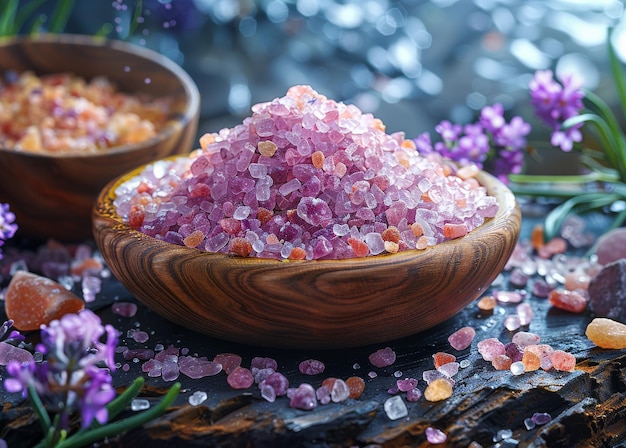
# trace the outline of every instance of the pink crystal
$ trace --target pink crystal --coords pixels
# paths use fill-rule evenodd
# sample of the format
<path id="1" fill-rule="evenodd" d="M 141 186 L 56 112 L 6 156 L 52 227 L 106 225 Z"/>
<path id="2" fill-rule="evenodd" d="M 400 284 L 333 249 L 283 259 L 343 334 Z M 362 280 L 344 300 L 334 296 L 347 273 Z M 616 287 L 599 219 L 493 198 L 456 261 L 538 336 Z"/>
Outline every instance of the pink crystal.
<path id="1" fill-rule="evenodd" d="M 476 331 L 471 327 L 467 326 L 460 329 L 453 333 L 448 337 L 448 341 L 452 347 L 456 350 L 463 350 L 469 347 L 473 341 L 475 337 Z"/>
<path id="2" fill-rule="evenodd" d="M 523 348 L 529 345 L 533 344 L 537 344 L 540 340 L 540 336 L 534 333 L 521 331 L 513 335 L 512 342 L 516 344 L 520 347 Z"/>
<path id="3" fill-rule="evenodd" d="M 565 371 L 573 371 L 576 365 L 576 360 L 574 356 L 561 350 L 556 350 L 550 354 L 550 360 L 553 366 L 556 370 Z"/>
<path id="4" fill-rule="evenodd" d="M 548 298 L 551 305 L 564 310 L 575 313 L 582 313 L 587 307 L 587 297 L 576 291 L 570 291 L 562 289 L 556 289 L 551 291 Z"/>
<path id="5" fill-rule="evenodd" d="M 30 352 L 26 350 L 12 345 L 2 341 L 0 344 L 0 365 L 5 366 L 12 361 L 16 361 L 22 364 L 26 364 L 30 363 L 34 361 L 33 356 Z"/>
<path id="6" fill-rule="evenodd" d="M 427 427 L 425 431 L 428 442 L 432 444 L 442 444 L 446 442 L 447 438 L 446 434 L 440 430 L 432 427 Z"/>
<path id="7" fill-rule="evenodd" d="M 479 352 L 485 361 L 492 361 L 497 355 L 501 355 L 505 354 L 505 348 L 503 343 L 496 338 L 488 338 L 478 342 L 477 347 Z"/>
<path id="8" fill-rule="evenodd" d="M 392 365 L 396 360 L 396 353 L 389 347 L 385 347 L 387 348 L 380 349 L 373 353 L 369 355 L 369 359 L 370 363 L 376 367 L 383 368 Z"/>
<path id="9" fill-rule="evenodd" d="M 524 296 L 521 292 L 513 291 L 509 291 L 499 290 L 493 292 L 493 296 L 501 303 L 518 303 L 523 300 Z"/>
<path id="10" fill-rule="evenodd" d="M 290 399 L 289 406 L 298 409 L 306 410 L 310 410 L 314 409 L 317 405 L 316 390 L 309 384 L 303 383 L 295 389 L 288 389 L 287 394 Z"/>
<path id="11" fill-rule="evenodd" d="M 234 354 L 230 353 L 222 353 L 214 356 L 213 362 L 222 365 L 222 368 L 227 375 L 231 373 L 233 370 L 241 365 L 242 359 L 239 355 Z"/>
<path id="12" fill-rule="evenodd" d="M 127 302 L 115 302 L 112 306 L 112 313 L 125 317 L 132 317 L 136 315 L 137 309 L 137 305 L 133 303 Z"/>
<path id="13" fill-rule="evenodd" d="M 396 384 L 399 391 L 406 392 L 411 390 L 417 387 L 418 381 L 417 379 L 413 378 L 405 378 L 407 379 L 397 380 Z"/>
<path id="14" fill-rule="evenodd" d="M 227 379 L 228 384 L 234 389 L 244 389 L 248 388 L 254 384 L 254 378 L 251 372 L 246 368 L 240 366 L 235 368 L 228 374 Z"/>
<path id="15" fill-rule="evenodd" d="M 422 396 L 422 392 L 417 387 L 406 392 L 406 400 L 409 402 L 413 402 L 418 401 Z"/>
<path id="16" fill-rule="evenodd" d="M 221 365 L 208 360 L 206 357 L 198 358 L 190 356 L 181 356 L 178 361 L 180 372 L 193 379 L 197 379 L 216 375 L 222 371 L 222 367 Z"/>
<path id="17" fill-rule="evenodd" d="M 315 375 L 323 373 L 325 369 L 325 364 L 318 360 L 313 359 L 309 359 L 301 362 L 300 361 L 299 368 L 300 373 L 307 375 Z"/>
<path id="18" fill-rule="evenodd" d="M 279 372 L 274 372 L 267 377 L 261 382 L 261 386 L 265 387 L 266 386 L 272 388 L 276 396 L 281 396 L 286 395 L 289 387 L 289 382 L 287 378 L 283 374 Z"/>

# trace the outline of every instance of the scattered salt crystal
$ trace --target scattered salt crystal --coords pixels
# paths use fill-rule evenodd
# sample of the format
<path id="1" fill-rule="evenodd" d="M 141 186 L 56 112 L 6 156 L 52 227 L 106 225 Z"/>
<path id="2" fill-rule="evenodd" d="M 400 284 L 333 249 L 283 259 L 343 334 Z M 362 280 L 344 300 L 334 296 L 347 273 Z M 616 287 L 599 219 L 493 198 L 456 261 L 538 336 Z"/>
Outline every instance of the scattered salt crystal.
<path id="1" fill-rule="evenodd" d="M 485 361 L 491 361 L 496 357 L 494 356 L 505 354 L 504 344 L 496 338 L 488 338 L 481 341 L 477 343 L 477 348 L 479 352 Z"/>
<path id="2" fill-rule="evenodd" d="M 529 345 L 539 343 L 540 339 L 540 336 L 534 333 L 522 331 L 520 331 L 513 335 L 512 342 L 516 344 L 520 347 L 523 348 Z"/>
<path id="3" fill-rule="evenodd" d="M 331 402 L 331 391 L 330 386 L 326 384 L 323 384 L 315 391 L 316 397 L 320 404 L 327 404 Z"/>
<path id="4" fill-rule="evenodd" d="M 516 291 L 496 290 L 493 294 L 496 300 L 502 303 L 518 303 L 522 301 L 524 297 L 524 295 L 522 292 Z"/>
<path id="5" fill-rule="evenodd" d="M 406 400 L 409 402 L 415 402 L 419 400 L 422 396 L 422 391 L 417 387 L 406 392 Z"/>
<path id="6" fill-rule="evenodd" d="M 406 417 L 408 414 L 408 410 L 401 396 L 394 396 L 387 399 L 384 403 L 384 410 L 388 418 L 392 420 L 397 420 Z"/>
<path id="7" fill-rule="evenodd" d="M 596 317 L 588 325 L 584 334 L 597 346 L 606 349 L 621 349 L 626 348 L 626 325 L 611 319 Z"/>
<path id="8" fill-rule="evenodd" d="M 396 360 L 396 353 L 389 347 L 385 347 L 387 348 L 380 349 L 373 353 L 369 355 L 368 360 L 369 358 L 370 363 L 376 367 L 383 368 L 392 365 Z"/>
<path id="9" fill-rule="evenodd" d="M 527 303 L 521 303 L 516 306 L 517 315 L 519 316 L 520 324 L 522 326 L 526 326 L 530 324 L 532 320 L 533 316 L 533 311 L 531 305 Z"/>
<path id="10" fill-rule="evenodd" d="M 456 350 L 463 350 L 469 347 L 473 341 L 475 337 L 475 330 L 471 327 L 467 326 L 458 330 L 453 333 L 448 337 L 448 341 L 452 347 Z"/>
<path id="11" fill-rule="evenodd" d="M 555 289 L 550 292 L 548 297 L 550 304 L 557 308 L 576 313 L 582 313 L 587 307 L 587 298 L 578 291 L 570 291 L 563 289 Z"/>
<path id="12" fill-rule="evenodd" d="M 519 316 L 515 314 L 513 315 L 507 315 L 504 320 L 504 325 L 506 329 L 510 331 L 514 331 L 520 328 L 521 326 L 521 320 Z"/>
<path id="13" fill-rule="evenodd" d="M 1 341 L 0 344 L 0 365 L 5 366 L 12 361 L 16 361 L 22 364 L 29 364 L 34 361 L 33 355 L 28 351 L 24 349 L 20 348 L 8 343 Z"/>
<path id="14" fill-rule="evenodd" d="M 513 362 L 510 367 L 510 370 L 513 375 L 520 375 L 524 373 L 525 371 L 525 367 L 523 363 L 524 362 L 518 361 L 517 362 Z"/>
<path id="15" fill-rule="evenodd" d="M 430 444 L 441 444 L 446 442 L 447 438 L 446 434 L 440 430 L 432 427 L 427 427 L 425 431 L 426 437 Z"/>
<path id="16" fill-rule="evenodd" d="M 207 400 L 208 396 L 206 392 L 202 391 L 195 391 L 194 393 L 190 395 L 188 399 L 188 403 L 192 406 L 197 406 L 201 404 L 205 401 Z"/>
<path id="17" fill-rule="evenodd" d="M 299 363 L 299 369 L 300 373 L 307 375 L 315 375 L 323 373 L 325 369 L 325 364 L 318 360 L 313 359 L 309 359 L 303 361 Z"/>
<path id="18" fill-rule="evenodd" d="M 483 296 L 477 303 L 477 307 L 480 309 L 484 311 L 490 311 L 494 309 L 497 303 L 495 297 L 491 296 Z"/>
<path id="19" fill-rule="evenodd" d="M 268 376 L 261 382 L 260 387 L 271 387 L 274 392 L 275 396 L 282 396 L 286 394 L 289 387 L 289 382 L 287 378 L 283 374 L 279 372 L 274 372 Z"/>
<path id="20" fill-rule="evenodd" d="M 341 402 L 347 400 L 350 394 L 350 391 L 347 385 L 344 381 L 340 379 L 336 379 L 333 384 L 331 391 L 331 400 L 336 403 Z"/>
<path id="21" fill-rule="evenodd" d="M 82 285 L 81 283 L 83 297 L 86 302 L 93 302 L 95 299 L 97 294 L 101 291 L 101 286 L 102 280 L 100 277 L 89 275 L 87 275 L 82 278 Z"/>
<path id="22" fill-rule="evenodd" d="M 407 379 L 397 380 L 396 383 L 397 387 L 399 391 L 406 392 L 411 390 L 417 387 L 418 381 L 417 379 L 413 378 L 405 378 Z"/>
<path id="23" fill-rule="evenodd" d="M 505 355 L 513 362 L 521 361 L 523 356 L 523 352 L 522 347 L 515 342 L 505 344 Z"/>
<path id="24" fill-rule="evenodd" d="M 310 384 L 304 383 L 294 389 L 289 389 L 287 394 L 290 399 L 290 407 L 305 410 L 310 410 L 314 409 L 317 405 L 316 391 Z"/>
<path id="25" fill-rule="evenodd" d="M 538 425 L 543 425 L 551 421 L 552 419 L 551 415 L 548 413 L 534 413 L 531 418 L 532 422 Z"/>
<path id="26" fill-rule="evenodd" d="M 471 365 L 471 362 L 467 359 L 463 359 L 465 360 L 461 360 L 459 364 L 461 368 L 465 369 Z"/>
<path id="27" fill-rule="evenodd" d="M 459 363 L 455 362 L 451 362 L 443 365 L 438 368 L 437 370 L 447 377 L 450 378 L 457 374 L 459 369 Z"/>
<path id="28" fill-rule="evenodd" d="M 561 350 L 554 350 L 550 355 L 550 360 L 553 366 L 556 370 L 565 371 L 573 371 L 576 365 L 576 360 L 574 356 Z"/>
<path id="29" fill-rule="evenodd" d="M 112 313 L 125 317 L 132 317 L 136 315 L 137 309 L 137 305 L 133 303 L 129 302 L 115 302 L 112 306 Z"/>
<path id="30" fill-rule="evenodd" d="M 136 398 L 131 401 L 131 402 L 130 406 L 132 411 L 140 411 L 145 410 L 150 408 L 150 402 L 146 399 L 140 399 Z"/>
<path id="31" fill-rule="evenodd" d="M 510 429 L 501 429 L 503 430 L 499 430 L 493 438 L 494 443 L 495 442 L 499 442 L 499 441 L 511 439 L 513 435 L 513 431 Z"/>
<path id="32" fill-rule="evenodd" d="M 450 381 L 446 379 L 442 378 L 437 378 L 430 382 L 424 392 L 424 396 L 426 400 L 431 401 L 440 401 L 449 398 L 452 394 L 453 389 Z"/>
<path id="33" fill-rule="evenodd" d="M 241 365 L 242 359 L 239 355 L 234 354 L 230 353 L 222 353 L 215 356 L 213 360 L 214 363 L 222 365 L 222 368 L 227 375 L 231 373 L 233 370 Z"/>
<path id="34" fill-rule="evenodd" d="M 536 423 L 530 418 L 525 418 L 524 420 L 524 424 L 527 430 L 531 430 L 535 428 L 536 427 Z"/>
<path id="35" fill-rule="evenodd" d="M 244 389 L 248 388 L 254 384 L 254 378 L 251 372 L 246 368 L 239 366 L 235 368 L 228 374 L 227 379 L 228 384 L 234 389 Z"/>
<path id="36" fill-rule="evenodd" d="M 275 359 L 266 357 L 254 357 L 251 361 L 251 369 L 267 369 L 265 368 L 271 369 L 274 371 L 278 370 L 277 362 Z"/>

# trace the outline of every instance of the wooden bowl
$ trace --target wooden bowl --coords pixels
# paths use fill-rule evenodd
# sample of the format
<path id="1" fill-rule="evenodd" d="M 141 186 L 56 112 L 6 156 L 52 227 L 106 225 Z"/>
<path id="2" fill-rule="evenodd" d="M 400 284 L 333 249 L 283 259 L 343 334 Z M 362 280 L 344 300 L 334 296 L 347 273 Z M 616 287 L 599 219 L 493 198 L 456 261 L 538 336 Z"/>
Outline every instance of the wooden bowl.
<path id="1" fill-rule="evenodd" d="M 116 187 L 139 174 L 141 167 L 113 181 L 102 190 L 94 208 L 93 223 L 95 240 L 108 266 L 125 287 L 143 303 L 166 318 L 188 328 L 225 340 L 251 345 L 281 348 L 336 349 L 379 343 L 414 334 L 434 326 L 454 315 L 484 292 L 503 268 L 518 240 L 521 224 L 521 212 L 511 191 L 494 177 L 482 171 L 478 179 L 498 201 L 500 206 L 496 216 L 462 238 L 446 242 L 421 251 L 410 250 L 392 254 L 340 260 L 294 261 L 239 257 L 206 252 L 161 241 L 145 235 L 123 223 L 113 204 Z"/>
<path id="2" fill-rule="evenodd" d="M 196 85 L 185 71 L 169 59 L 151 50 L 123 42 L 78 35 L 39 35 L 30 37 L 17 37 L 0 40 L 0 71 L 13 70 L 20 72 L 29 70 L 40 76 L 46 74 L 69 73 L 88 79 L 98 76 L 104 76 L 114 83 L 120 91 L 131 94 L 144 93 L 154 97 L 174 96 L 174 104 L 167 125 L 157 136 L 142 143 L 103 150 L 102 152 L 73 154 L 33 153 L 0 147 L 0 202 L 9 203 L 19 226 L 18 234 L 67 241 L 78 241 L 91 238 L 91 211 L 97 195 L 108 181 L 135 167 L 166 156 L 190 151 L 195 143 L 199 116 L 200 97 Z"/>

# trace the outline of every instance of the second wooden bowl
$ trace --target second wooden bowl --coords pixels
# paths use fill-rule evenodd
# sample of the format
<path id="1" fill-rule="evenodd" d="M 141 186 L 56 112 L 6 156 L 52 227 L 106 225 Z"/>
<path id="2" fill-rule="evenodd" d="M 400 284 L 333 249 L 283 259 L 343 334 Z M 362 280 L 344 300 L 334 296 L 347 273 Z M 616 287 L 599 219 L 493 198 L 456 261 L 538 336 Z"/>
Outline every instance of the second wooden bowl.
<path id="1" fill-rule="evenodd" d="M 123 223 L 113 204 L 116 187 L 140 173 L 141 167 L 109 183 L 100 194 L 93 212 L 93 225 L 95 240 L 108 266 L 125 287 L 143 303 L 166 318 L 193 330 L 226 340 L 251 345 L 281 348 L 337 349 L 379 343 L 414 334 L 434 326 L 453 316 L 484 292 L 503 268 L 516 244 L 521 227 L 521 213 L 513 195 L 507 187 L 489 174 L 481 173 L 478 179 L 499 202 L 497 215 L 462 238 L 446 242 L 422 251 L 414 250 L 355 259 L 315 261 L 280 261 L 272 259 L 244 258 L 206 252 L 169 243 L 147 236 Z"/>
<path id="2" fill-rule="evenodd" d="M 166 57 L 148 49 L 120 41 L 113 41 L 78 35 L 39 35 L 0 39 L 0 71 L 13 70 L 19 72 L 30 70 L 37 75 L 68 73 L 88 79 L 104 75 L 122 92 L 129 94 L 146 94 L 154 97 L 169 96 L 175 99 L 166 127 L 155 137 L 141 143 L 113 148 L 95 153 L 74 153 L 70 154 L 34 153 L 0 147 L 0 202 L 8 203 L 15 214 L 20 234 L 43 238 L 53 238 L 65 241 L 78 241 L 91 238 L 91 210 L 98 194 L 108 181 L 135 167 L 166 156 L 190 151 L 195 143 L 199 114 L 200 97 L 196 85 L 185 71 Z"/>

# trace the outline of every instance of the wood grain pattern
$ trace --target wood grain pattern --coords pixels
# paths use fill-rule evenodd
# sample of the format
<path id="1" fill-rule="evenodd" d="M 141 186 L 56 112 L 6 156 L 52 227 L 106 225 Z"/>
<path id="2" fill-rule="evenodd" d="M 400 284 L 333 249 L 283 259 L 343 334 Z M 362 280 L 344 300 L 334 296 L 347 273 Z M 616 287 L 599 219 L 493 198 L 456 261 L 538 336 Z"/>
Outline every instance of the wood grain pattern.
<path id="1" fill-rule="evenodd" d="M 30 70 L 39 75 L 67 72 L 89 79 L 98 76 L 105 76 L 125 93 L 143 93 L 153 96 L 170 95 L 176 99 L 169 123 L 157 137 L 138 145 L 120 147 L 95 154 L 52 155 L 20 152 L 0 147 L 0 201 L 9 203 L 20 227 L 20 234 L 66 241 L 80 241 L 91 237 L 91 210 L 99 192 L 110 180 L 135 167 L 172 154 L 186 153 L 193 149 L 198 125 L 200 97 L 196 85 L 186 72 L 166 57 L 147 49 L 122 42 L 77 35 L 42 35 L 0 40 L 0 71 L 12 70 L 21 71 Z"/>
<path id="2" fill-rule="evenodd" d="M 513 195 L 502 183 L 486 173 L 480 173 L 479 181 L 498 199 L 500 206 L 497 216 L 462 238 L 421 251 L 416 250 L 359 259 L 312 261 L 283 261 L 254 258 L 244 258 L 206 252 L 170 244 L 147 236 L 123 224 L 112 205 L 115 187 L 140 171 L 135 170 L 109 184 L 101 193 L 94 208 L 93 223 L 95 240 L 108 266 L 125 287 L 142 302 L 163 316 L 193 330 L 229 341 L 266 347 L 330 349 L 352 347 L 382 342 L 418 333 L 451 317 L 483 293 L 503 268 L 518 239 L 521 225 L 521 213 Z"/>

